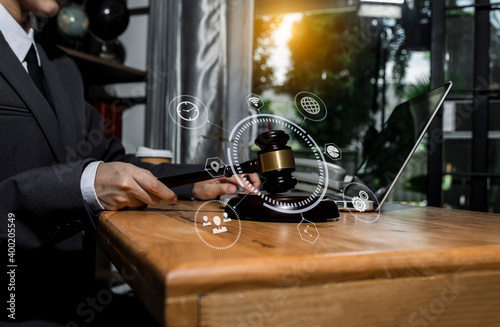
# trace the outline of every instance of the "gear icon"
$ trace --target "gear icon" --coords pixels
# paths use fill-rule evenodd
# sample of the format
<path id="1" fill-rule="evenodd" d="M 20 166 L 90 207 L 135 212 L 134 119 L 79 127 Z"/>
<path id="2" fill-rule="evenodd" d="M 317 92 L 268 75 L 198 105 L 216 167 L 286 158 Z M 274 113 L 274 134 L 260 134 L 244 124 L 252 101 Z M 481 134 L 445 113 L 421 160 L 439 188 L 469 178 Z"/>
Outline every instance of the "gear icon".
<path id="1" fill-rule="evenodd" d="M 369 196 L 367 192 L 362 190 L 359 192 L 359 196 L 362 200 L 367 201 L 369 200 Z"/>
<path id="2" fill-rule="evenodd" d="M 366 205 L 365 201 L 362 198 L 355 196 L 352 199 L 354 208 L 358 211 L 360 212 L 364 212 L 366 209 Z"/>

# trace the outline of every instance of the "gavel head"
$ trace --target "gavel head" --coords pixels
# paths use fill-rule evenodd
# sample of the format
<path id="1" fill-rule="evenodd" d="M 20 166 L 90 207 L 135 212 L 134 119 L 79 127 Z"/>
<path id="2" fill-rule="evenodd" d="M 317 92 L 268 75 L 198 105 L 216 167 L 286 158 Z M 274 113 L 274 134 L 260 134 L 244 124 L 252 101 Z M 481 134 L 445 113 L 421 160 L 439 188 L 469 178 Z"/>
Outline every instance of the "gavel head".
<path id="1" fill-rule="evenodd" d="M 290 137 L 284 131 L 278 130 L 273 130 L 260 134 L 254 142 L 261 150 L 257 153 L 258 157 L 258 165 L 261 176 L 265 178 L 265 182 L 262 186 L 265 191 L 272 194 L 285 192 L 294 188 L 298 181 L 291 175 L 295 170 L 295 163 L 292 148 L 286 145 Z"/>

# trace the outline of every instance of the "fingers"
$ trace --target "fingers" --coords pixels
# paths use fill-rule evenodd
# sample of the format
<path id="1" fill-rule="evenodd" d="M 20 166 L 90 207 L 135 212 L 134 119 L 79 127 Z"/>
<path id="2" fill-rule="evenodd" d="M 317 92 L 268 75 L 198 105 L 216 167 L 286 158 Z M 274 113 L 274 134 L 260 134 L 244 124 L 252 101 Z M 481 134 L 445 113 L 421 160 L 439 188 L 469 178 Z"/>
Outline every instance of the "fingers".
<path id="1" fill-rule="evenodd" d="M 213 199 L 221 195 L 228 194 L 232 194 L 236 193 L 237 189 L 237 185 L 239 185 L 237 178 L 234 176 L 230 178 L 222 178 L 200 182 L 194 184 L 192 192 L 193 196 L 201 200 Z M 261 184 L 261 182 L 258 174 L 246 174 L 248 180 L 251 185 L 249 185 L 244 181 L 243 189 L 248 192 L 257 192 Z"/>
<path id="2" fill-rule="evenodd" d="M 94 184 L 96 193 L 99 200 L 106 210 L 118 210 L 126 207 L 139 208 L 143 208 L 148 205 L 155 206 L 162 200 L 173 202 L 177 201 L 177 196 L 170 189 L 160 182 L 157 179 L 151 172 L 129 164 L 115 162 L 113 163 L 104 163 L 100 164 L 97 170 Z"/>
<path id="3" fill-rule="evenodd" d="M 214 199 L 221 195 L 226 194 L 233 194 L 237 191 L 237 187 L 233 184 L 227 183 L 222 183 L 218 180 L 207 180 L 209 181 L 199 182 L 193 185 L 192 195 L 197 198 L 201 200 L 207 200 Z"/>
<path id="4" fill-rule="evenodd" d="M 165 185 L 157 180 L 157 179 L 151 172 L 139 168 L 142 172 L 142 174 L 135 175 L 134 178 L 139 186 L 137 190 L 136 197 L 139 200 L 149 205 L 156 206 L 162 199 L 168 202 L 173 202 L 177 201 L 177 195 L 172 191 Z"/>
<path id="5" fill-rule="evenodd" d="M 246 176 L 248 180 L 253 187 L 253 189 L 247 185 L 249 187 L 247 188 L 244 187 L 244 189 L 250 192 L 253 191 L 253 192 L 257 192 L 259 189 L 261 185 L 261 180 L 258 174 L 256 173 L 252 174 L 247 174 Z"/>
<path id="6" fill-rule="evenodd" d="M 248 174 L 240 175 L 239 179 L 243 182 L 241 184 L 239 183 L 237 178 L 234 176 L 230 178 L 225 180 L 225 181 L 239 185 L 243 188 L 244 191 L 249 192 L 256 192 L 258 191 L 261 184 L 260 176 L 256 173 L 252 174 Z"/>

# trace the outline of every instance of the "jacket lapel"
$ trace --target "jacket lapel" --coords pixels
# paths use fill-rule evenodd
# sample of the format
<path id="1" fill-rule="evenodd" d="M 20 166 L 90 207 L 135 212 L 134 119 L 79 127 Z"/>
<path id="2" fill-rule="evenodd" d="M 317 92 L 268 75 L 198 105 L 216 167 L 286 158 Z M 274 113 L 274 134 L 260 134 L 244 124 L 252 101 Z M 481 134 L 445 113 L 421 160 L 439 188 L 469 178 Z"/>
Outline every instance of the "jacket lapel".
<path id="1" fill-rule="evenodd" d="M 65 91 L 65 87 L 63 84 L 62 79 L 57 70 L 56 63 L 49 59 L 43 48 L 39 45 L 37 45 L 44 75 L 47 89 L 53 103 L 54 110 L 57 116 L 59 128 L 63 137 L 63 141 L 64 145 L 68 145 L 71 149 L 75 149 L 77 144 L 75 129 L 76 129 L 75 122 L 76 117 L 75 117 L 71 110 L 72 106 L 70 99 Z"/>
<path id="2" fill-rule="evenodd" d="M 0 72 L 27 106 L 37 121 L 47 140 L 55 156 L 59 162 L 65 162 L 64 149 L 58 122 L 53 110 L 48 102 L 36 87 L 29 75 L 17 58 L 0 31 L 0 52 L 1 56 L 0 65 Z"/>

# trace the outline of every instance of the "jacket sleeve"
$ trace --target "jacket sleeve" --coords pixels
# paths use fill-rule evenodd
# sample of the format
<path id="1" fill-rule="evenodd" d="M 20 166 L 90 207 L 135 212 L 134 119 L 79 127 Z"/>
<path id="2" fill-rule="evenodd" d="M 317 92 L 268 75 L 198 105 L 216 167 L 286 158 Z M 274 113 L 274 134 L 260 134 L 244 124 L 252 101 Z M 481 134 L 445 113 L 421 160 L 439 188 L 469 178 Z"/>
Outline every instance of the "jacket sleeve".
<path id="1" fill-rule="evenodd" d="M 31 169 L 9 177 L 0 182 L 0 240 L 6 240 L 8 233 L 8 216 L 15 216 L 16 246 L 26 249 L 38 248 L 48 244 L 55 244 L 83 230 L 93 231 L 95 228 L 94 221 L 96 217 L 88 208 L 82 196 L 80 185 L 82 173 L 86 166 L 92 161 L 99 160 L 106 162 L 118 161 L 127 162 L 149 170 L 157 176 L 166 176 L 196 171 L 203 168 L 197 165 L 154 165 L 142 162 L 136 157 L 132 155 L 126 155 L 122 144 L 116 139 L 107 139 L 103 137 L 103 122 L 97 110 L 87 104 L 87 131 L 85 139 L 86 145 L 92 149 L 91 155 L 85 157 L 78 154 L 78 148 L 74 149 L 73 161 Z M 178 194 L 179 198 L 191 199 L 192 184 L 172 189 Z"/>
<path id="2" fill-rule="evenodd" d="M 5 240 L 7 236 L 7 225 L 9 216 L 14 217 L 16 241 L 16 246 L 27 249 L 40 247 L 46 244 L 55 244 L 82 230 L 95 228 L 93 218 L 83 200 L 80 188 L 80 180 L 83 169 L 92 160 L 83 160 L 76 162 L 55 165 L 33 169 L 8 178 L 0 182 L 0 239 Z"/>
<path id="3" fill-rule="evenodd" d="M 91 154 L 92 159 L 108 162 L 118 161 L 130 163 L 142 168 L 149 170 L 157 177 L 163 177 L 199 171 L 203 169 L 203 165 L 169 164 L 164 164 L 156 165 L 140 161 L 135 155 L 126 154 L 122 144 L 118 139 L 114 138 L 107 139 L 103 137 L 105 128 L 109 128 L 97 110 L 89 104 L 86 105 L 86 119 L 87 125 L 86 129 L 87 141 L 93 150 Z M 193 185 L 177 187 L 172 189 L 180 199 L 191 199 L 192 189 Z"/>

